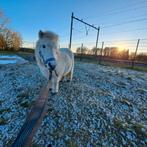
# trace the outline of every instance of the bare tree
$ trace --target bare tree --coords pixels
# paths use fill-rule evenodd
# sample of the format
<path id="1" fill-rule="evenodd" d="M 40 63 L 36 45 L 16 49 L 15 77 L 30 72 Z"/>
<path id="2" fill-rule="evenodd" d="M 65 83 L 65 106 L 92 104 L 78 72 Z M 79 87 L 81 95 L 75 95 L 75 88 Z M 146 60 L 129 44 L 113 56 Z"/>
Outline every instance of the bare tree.
<path id="1" fill-rule="evenodd" d="M 142 61 L 146 63 L 147 63 L 147 53 L 139 53 L 136 58 L 138 62 L 139 61 Z"/>
<path id="2" fill-rule="evenodd" d="M 2 10 L 0 10 L 0 31 L 4 31 L 3 30 L 5 27 L 8 22 L 9 24 L 9 19 L 5 16 Z"/>
<path id="3" fill-rule="evenodd" d="M 104 51 L 102 52 L 104 52 L 104 56 L 108 56 L 106 57 L 110 56 L 110 54 L 111 50 L 110 52 L 110 47 L 105 47 Z"/>
<path id="4" fill-rule="evenodd" d="M 7 19 L 4 15 L 3 11 L 1 9 L 0 12 L 0 49 L 5 50 L 3 49 L 7 48 L 6 44 L 7 46 L 6 39 L 6 31 L 7 33 L 6 25 L 8 21 L 7 20 Z"/>
<path id="5" fill-rule="evenodd" d="M 3 50 L 5 49 L 5 46 L 6 44 L 4 36 L 1 34 L 0 35 L 0 49 Z"/>
<path id="6" fill-rule="evenodd" d="M 92 49 L 93 55 L 100 55 L 100 53 L 101 49 L 99 48 L 93 47 Z"/>
<path id="7" fill-rule="evenodd" d="M 128 60 L 129 58 L 129 50 L 128 49 L 124 49 L 118 52 L 118 58 Z"/>
<path id="8" fill-rule="evenodd" d="M 85 54 L 86 54 L 88 50 L 88 49 L 89 48 L 85 47 L 80 48 L 82 47 L 78 47 L 76 50 L 77 53 L 82 54 L 80 53 Z"/>
<path id="9" fill-rule="evenodd" d="M 1 33 L 0 34 L 1 38 L 0 39 L 1 39 L 0 44 L 0 48 L 4 50 L 4 49 L 7 50 L 18 50 L 20 47 L 22 43 L 22 40 L 20 34 L 9 29 L 3 29 L 5 30 Z"/>
<path id="10" fill-rule="evenodd" d="M 0 49 L 3 50 L 18 50 L 20 47 L 22 43 L 22 40 L 20 34 L 11 30 L 6 27 L 7 22 L 8 24 L 8 20 L 4 15 L 3 13 L 0 9 Z"/>
<path id="11" fill-rule="evenodd" d="M 22 39 L 19 33 L 15 32 L 12 32 L 11 35 L 11 41 L 10 48 L 14 50 L 19 50 L 20 46 L 21 48 L 22 43 Z"/>

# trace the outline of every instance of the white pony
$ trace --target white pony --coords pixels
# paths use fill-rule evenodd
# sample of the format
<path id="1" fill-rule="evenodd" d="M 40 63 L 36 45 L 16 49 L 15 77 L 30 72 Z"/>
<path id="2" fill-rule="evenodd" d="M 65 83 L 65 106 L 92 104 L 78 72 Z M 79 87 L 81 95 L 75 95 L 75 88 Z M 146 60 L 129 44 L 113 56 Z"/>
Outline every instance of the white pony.
<path id="1" fill-rule="evenodd" d="M 35 55 L 37 63 L 42 73 L 46 78 L 50 83 L 51 81 L 51 86 L 50 88 L 53 94 L 57 93 L 59 88 L 59 83 L 62 78 L 68 75 L 69 77 L 70 75 L 70 81 L 72 80 L 74 67 L 74 54 L 68 48 L 64 48 L 58 49 L 58 35 L 55 34 L 55 33 L 48 31 L 42 32 L 44 31 L 39 31 L 39 39 L 37 42 L 35 51 Z"/>

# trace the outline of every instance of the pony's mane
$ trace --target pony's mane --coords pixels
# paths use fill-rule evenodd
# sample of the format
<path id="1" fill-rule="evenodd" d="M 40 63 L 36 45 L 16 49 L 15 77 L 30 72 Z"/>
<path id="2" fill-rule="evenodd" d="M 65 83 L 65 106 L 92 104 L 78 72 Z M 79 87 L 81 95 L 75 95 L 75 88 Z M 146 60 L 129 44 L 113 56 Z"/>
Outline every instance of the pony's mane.
<path id="1" fill-rule="evenodd" d="M 58 42 L 58 35 L 53 32 L 49 31 L 46 31 L 42 32 L 44 31 L 39 31 L 39 37 L 40 39 L 45 38 L 46 38 L 56 43 Z"/>

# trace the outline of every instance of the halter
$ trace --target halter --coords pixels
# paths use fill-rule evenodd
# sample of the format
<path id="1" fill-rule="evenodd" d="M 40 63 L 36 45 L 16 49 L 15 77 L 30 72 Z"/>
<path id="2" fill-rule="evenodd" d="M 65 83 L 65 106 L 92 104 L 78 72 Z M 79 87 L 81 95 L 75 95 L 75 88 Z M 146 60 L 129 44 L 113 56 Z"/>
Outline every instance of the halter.
<path id="1" fill-rule="evenodd" d="M 42 59 L 45 66 L 47 68 L 46 64 L 50 61 L 54 61 L 55 59 L 54 58 L 50 58 L 46 60 L 44 60 L 44 58 L 40 50 L 39 49 L 39 54 L 41 58 Z M 51 80 L 53 71 L 54 71 L 56 76 L 58 77 L 58 75 L 55 69 L 54 70 L 52 66 L 49 62 L 50 69 L 49 70 L 50 75 L 49 73 L 49 80 Z"/>

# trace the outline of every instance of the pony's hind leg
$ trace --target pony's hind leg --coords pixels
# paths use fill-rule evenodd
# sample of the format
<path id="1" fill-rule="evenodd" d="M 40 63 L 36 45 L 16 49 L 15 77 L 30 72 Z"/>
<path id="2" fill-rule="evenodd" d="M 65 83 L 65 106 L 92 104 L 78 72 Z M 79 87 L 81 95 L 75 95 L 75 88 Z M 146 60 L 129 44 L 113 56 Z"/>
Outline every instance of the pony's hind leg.
<path id="1" fill-rule="evenodd" d="M 72 80 L 72 74 L 70 70 L 69 74 L 68 72 L 65 77 L 66 77 L 66 81 L 69 82 Z"/>

